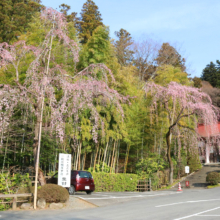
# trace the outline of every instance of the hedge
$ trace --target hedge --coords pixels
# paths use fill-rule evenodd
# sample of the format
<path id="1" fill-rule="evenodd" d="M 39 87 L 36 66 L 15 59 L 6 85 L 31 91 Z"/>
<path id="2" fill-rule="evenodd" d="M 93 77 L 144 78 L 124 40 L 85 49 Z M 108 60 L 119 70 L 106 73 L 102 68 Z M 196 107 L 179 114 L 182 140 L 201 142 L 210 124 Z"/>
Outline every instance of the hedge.
<path id="1" fill-rule="evenodd" d="M 218 182 L 220 182 L 220 174 L 217 172 L 212 172 L 208 173 L 208 174 L 206 178 L 206 182 L 207 182 L 211 185 L 218 185 Z"/>
<path id="2" fill-rule="evenodd" d="M 39 189 L 37 195 L 38 199 L 42 199 L 41 198 L 45 199 L 47 203 L 53 203 L 53 202 L 57 203 L 62 202 L 66 202 L 69 198 L 69 194 L 67 190 L 63 187 L 55 184 L 45 184 Z"/>
<path id="3" fill-rule="evenodd" d="M 92 173 L 95 185 L 95 191 L 98 192 L 111 192 L 136 191 L 137 187 L 138 177 L 138 175 L 134 174 L 111 174 L 102 172 L 100 173 Z"/>

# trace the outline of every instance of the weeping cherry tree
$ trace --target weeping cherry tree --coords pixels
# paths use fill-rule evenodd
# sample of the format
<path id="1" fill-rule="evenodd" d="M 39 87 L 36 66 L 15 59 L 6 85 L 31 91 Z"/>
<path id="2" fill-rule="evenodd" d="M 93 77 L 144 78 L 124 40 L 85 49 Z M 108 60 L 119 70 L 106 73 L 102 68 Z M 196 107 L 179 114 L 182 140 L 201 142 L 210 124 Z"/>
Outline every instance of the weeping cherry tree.
<path id="1" fill-rule="evenodd" d="M 65 124 L 70 122 L 75 129 L 80 130 L 80 113 L 88 109 L 90 113 L 90 119 L 92 126 L 90 131 L 94 142 L 98 143 L 98 129 L 102 126 L 101 119 L 98 113 L 94 99 L 98 97 L 102 99 L 103 105 L 110 102 L 115 106 L 123 120 L 123 110 L 120 103 L 128 99 L 122 96 L 115 90 L 111 89 L 108 85 L 108 80 L 114 81 L 114 77 L 110 70 L 104 64 L 92 64 L 80 72 L 73 75 L 66 71 L 62 64 L 55 63 L 55 59 L 51 58 L 53 54 L 53 46 L 54 40 L 58 41 L 65 49 L 66 56 L 71 57 L 73 65 L 78 62 L 78 53 L 79 49 L 77 43 L 68 37 L 67 32 L 67 25 L 64 15 L 50 8 L 42 11 L 41 18 L 46 24 L 52 25 L 44 40 L 37 48 L 33 47 L 27 48 L 25 42 L 20 43 L 21 47 L 18 47 L 22 54 L 30 53 L 35 57 L 28 68 L 24 83 L 19 82 L 19 74 L 18 61 L 19 57 L 15 56 L 15 49 L 5 44 L 0 46 L 1 52 L 1 66 L 6 66 L 11 63 L 15 68 L 16 76 L 16 86 L 12 87 L 8 87 L 9 100 L 14 99 L 16 100 L 15 104 L 20 102 L 28 104 L 30 111 L 34 114 L 36 119 L 35 126 L 35 131 L 33 149 L 34 158 L 36 173 L 36 178 L 38 173 L 38 158 L 40 151 L 41 134 L 43 126 L 43 121 L 46 109 L 50 117 L 47 127 L 47 131 L 51 131 L 51 135 L 56 135 L 61 144 L 65 137 Z M 12 113 L 15 105 L 7 106 Z M 5 120 L 9 121 L 10 113 Z M 44 185 L 44 180 L 38 180 Z M 4 104 L 0 103 L 0 107 Z M 1 102 L 5 101 L 2 98 Z M 73 139 L 78 137 L 72 137 Z M 2 112 L 2 107 L 0 110 Z"/>
<path id="2" fill-rule="evenodd" d="M 168 118 L 167 123 L 166 139 L 167 151 L 167 157 L 169 164 L 170 173 L 169 180 L 171 185 L 173 182 L 173 170 L 174 172 L 173 164 L 171 156 L 171 137 L 174 132 L 175 127 L 179 130 L 179 128 L 190 129 L 196 130 L 198 120 L 200 120 L 203 124 L 207 125 L 211 125 L 212 129 L 217 129 L 217 110 L 212 104 L 210 97 L 196 88 L 181 85 L 175 82 L 171 82 L 166 86 L 161 86 L 156 84 L 152 82 L 150 82 L 145 85 L 144 89 L 147 97 L 151 98 L 151 114 L 158 114 L 159 110 L 165 112 Z M 194 120 L 194 128 L 190 127 L 188 122 Z M 192 140 L 196 140 L 197 138 L 191 137 Z M 193 145 L 197 146 L 196 141 Z"/>

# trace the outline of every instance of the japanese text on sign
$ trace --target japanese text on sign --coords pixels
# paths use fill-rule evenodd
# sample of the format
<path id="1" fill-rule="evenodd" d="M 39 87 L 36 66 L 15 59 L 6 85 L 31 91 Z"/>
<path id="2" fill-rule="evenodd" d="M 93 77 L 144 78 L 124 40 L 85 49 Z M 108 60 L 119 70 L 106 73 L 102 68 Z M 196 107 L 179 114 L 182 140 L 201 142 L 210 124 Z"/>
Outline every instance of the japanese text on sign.
<path id="1" fill-rule="evenodd" d="M 71 154 L 67 154 L 59 153 L 59 161 L 58 178 L 58 185 L 65 187 L 70 187 L 71 170 Z"/>

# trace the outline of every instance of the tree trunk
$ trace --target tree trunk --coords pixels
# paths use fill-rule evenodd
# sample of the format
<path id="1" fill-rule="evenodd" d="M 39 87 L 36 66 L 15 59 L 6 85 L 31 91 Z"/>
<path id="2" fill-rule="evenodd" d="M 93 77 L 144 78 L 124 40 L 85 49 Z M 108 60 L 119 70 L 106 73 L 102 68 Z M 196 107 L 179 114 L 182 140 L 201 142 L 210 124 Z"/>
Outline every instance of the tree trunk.
<path id="1" fill-rule="evenodd" d="M 77 151 L 76 164 L 76 170 L 78 170 L 78 166 L 79 154 L 79 145 L 77 145 Z"/>
<path id="2" fill-rule="evenodd" d="M 98 161 L 98 165 L 100 165 L 101 153 L 101 149 L 102 151 L 101 146 L 99 150 Z"/>
<path id="3" fill-rule="evenodd" d="M 3 162 L 2 173 L 4 171 L 5 163 L 7 153 L 8 141 L 9 137 L 9 133 L 8 132 L 7 140 L 6 144 L 4 157 Z"/>
<path id="4" fill-rule="evenodd" d="M 167 149 L 167 156 L 169 164 L 169 172 L 170 170 L 169 175 L 169 183 L 172 184 L 173 182 L 173 164 L 171 156 L 171 147 L 170 138 L 171 132 L 171 128 L 169 128 L 169 130 L 166 135 Z"/>
<path id="5" fill-rule="evenodd" d="M 115 140 L 112 154 L 112 158 L 110 168 L 110 174 L 112 171 L 114 158 L 115 156 L 115 150 L 116 142 Z"/>
<path id="6" fill-rule="evenodd" d="M 126 173 L 127 169 L 128 160 L 130 148 L 130 143 L 127 147 L 127 149 L 125 161 L 124 169 L 124 173 Z"/>
<path id="7" fill-rule="evenodd" d="M 99 149 L 99 142 L 96 146 L 96 152 L 94 161 L 93 172 L 95 172 L 96 162 Z"/>
<path id="8" fill-rule="evenodd" d="M 85 168 L 86 156 L 86 150 L 84 154 L 84 158 L 83 169 L 82 170 L 86 169 Z"/>
<path id="9" fill-rule="evenodd" d="M 38 111 L 37 117 L 37 121 L 35 125 L 35 131 L 34 135 L 35 133 L 33 147 L 34 165 L 35 169 L 36 169 L 36 163 L 37 155 L 37 151 L 39 139 L 39 134 L 40 122 L 41 116 L 39 111 L 37 110 L 35 111 Z M 37 109 L 39 109 L 38 106 Z"/>
<path id="10" fill-rule="evenodd" d="M 78 166 L 78 170 L 81 170 L 81 150 L 82 144 L 82 140 L 80 141 L 79 150 L 79 155 Z"/>
<path id="11" fill-rule="evenodd" d="M 107 142 L 106 147 L 104 154 L 103 163 L 102 167 L 102 171 L 103 173 L 104 166 L 106 155 L 106 154 L 108 147 L 109 142 Z"/>
<path id="12" fill-rule="evenodd" d="M 38 179 L 41 186 L 45 185 L 46 183 L 46 182 L 42 169 L 39 168 L 38 173 Z"/>

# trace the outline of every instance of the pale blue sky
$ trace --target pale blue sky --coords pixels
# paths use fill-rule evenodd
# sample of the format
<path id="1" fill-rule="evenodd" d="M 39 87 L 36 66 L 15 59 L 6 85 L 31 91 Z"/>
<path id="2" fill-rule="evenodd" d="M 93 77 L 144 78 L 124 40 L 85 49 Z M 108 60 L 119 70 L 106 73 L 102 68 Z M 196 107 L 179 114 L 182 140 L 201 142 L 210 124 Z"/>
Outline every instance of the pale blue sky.
<path id="1" fill-rule="evenodd" d="M 172 45 L 177 45 L 180 50 L 181 55 L 186 58 L 191 75 L 200 77 L 202 71 L 210 61 L 215 61 L 220 58 L 219 54 L 220 50 L 220 39 L 219 41 L 220 31 L 219 25 L 220 19 L 220 0 L 139 0 L 93 0 L 99 8 L 104 24 L 110 27 L 110 36 L 114 39 L 114 32 L 123 28 L 130 32 L 134 39 L 138 39 L 144 36 L 148 36 L 160 42 L 168 42 Z M 70 5 L 72 11 L 80 13 L 83 5 L 87 0 L 42 0 L 42 4 L 46 6 L 59 9 L 59 5 L 63 3 Z"/>

